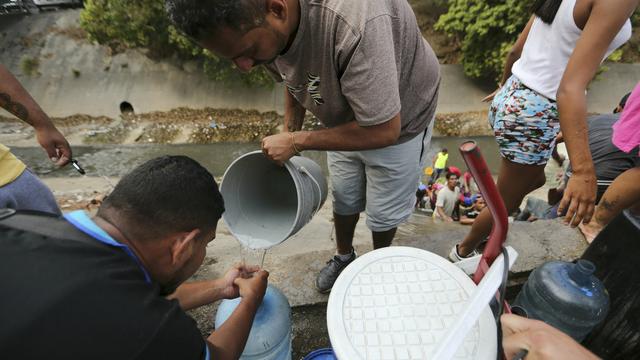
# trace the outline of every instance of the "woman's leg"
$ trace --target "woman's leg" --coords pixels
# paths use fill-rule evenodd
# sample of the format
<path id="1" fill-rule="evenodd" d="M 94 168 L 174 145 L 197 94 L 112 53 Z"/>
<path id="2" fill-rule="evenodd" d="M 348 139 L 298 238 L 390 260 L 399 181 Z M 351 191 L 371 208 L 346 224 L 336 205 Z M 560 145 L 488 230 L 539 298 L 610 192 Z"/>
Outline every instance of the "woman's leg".
<path id="1" fill-rule="evenodd" d="M 640 167 L 636 167 L 628 170 L 618 176 L 611 184 L 603 195 L 595 210 L 594 217 L 588 224 L 580 224 L 579 227 L 588 242 L 591 243 L 601 230 L 612 220 L 624 210 L 631 207 L 637 207 L 636 204 L 640 203 Z"/>
<path id="2" fill-rule="evenodd" d="M 544 185 L 545 181 L 544 169 L 544 165 L 526 165 L 512 162 L 503 158 L 501 164 L 498 178 L 497 187 L 507 209 L 507 213 L 510 213 L 520 206 L 521 202 L 527 194 Z M 458 247 L 458 254 L 463 257 L 467 256 L 489 235 L 493 223 L 491 214 L 488 208 L 485 208 L 475 220 L 469 233 Z"/>

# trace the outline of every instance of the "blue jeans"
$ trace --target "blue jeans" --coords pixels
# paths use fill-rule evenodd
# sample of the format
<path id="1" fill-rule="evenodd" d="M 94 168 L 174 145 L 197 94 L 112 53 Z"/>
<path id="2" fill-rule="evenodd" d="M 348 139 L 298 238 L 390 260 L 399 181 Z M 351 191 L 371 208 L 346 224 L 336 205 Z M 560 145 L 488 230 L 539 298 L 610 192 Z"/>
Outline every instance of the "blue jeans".
<path id="1" fill-rule="evenodd" d="M 33 210 L 50 213 L 61 216 L 61 212 L 53 195 L 49 188 L 27 169 L 13 181 L 5 185 L 0 187 L 0 208 L 10 208 L 18 210 Z"/>

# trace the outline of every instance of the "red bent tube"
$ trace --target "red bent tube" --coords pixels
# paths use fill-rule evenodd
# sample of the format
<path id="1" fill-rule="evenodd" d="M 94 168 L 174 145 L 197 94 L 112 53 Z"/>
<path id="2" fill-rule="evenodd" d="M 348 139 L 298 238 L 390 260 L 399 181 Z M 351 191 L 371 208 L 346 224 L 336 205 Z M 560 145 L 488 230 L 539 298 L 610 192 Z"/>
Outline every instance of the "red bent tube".
<path id="1" fill-rule="evenodd" d="M 493 225 L 488 242 L 484 250 L 479 264 L 473 276 L 473 281 L 477 284 L 479 283 L 493 262 L 500 253 L 508 231 L 508 221 L 506 208 L 494 182 L 493 178 L 481 153 L 477 145 L 474 141 L 467 141 L 461 145 L 459 149 L 465 162 L 467 165 L 483 196 L 492 215 L 493 221 Z"/>

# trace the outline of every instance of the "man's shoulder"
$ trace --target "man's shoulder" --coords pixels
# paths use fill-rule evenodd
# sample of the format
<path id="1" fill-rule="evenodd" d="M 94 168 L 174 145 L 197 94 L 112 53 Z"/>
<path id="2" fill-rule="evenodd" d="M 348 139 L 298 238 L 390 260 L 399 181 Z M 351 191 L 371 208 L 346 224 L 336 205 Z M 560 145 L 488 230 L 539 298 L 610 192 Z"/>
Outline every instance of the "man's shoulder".
<path id="1" fill-rule="evenodd" d="M 348 1 L 340 0 L 309 0 L 310 12 L 313 16 L 317 16 L 325 21 L 332 18 L 335 20 L 334 24 L 338 26 L 342 24 L 346 25 L 352 29 L 355 33 L 361 32 L 369 21 L 383 15 L 393 15 L 393 7 L 389 6 L 389 0 L 352 0 Z"/>

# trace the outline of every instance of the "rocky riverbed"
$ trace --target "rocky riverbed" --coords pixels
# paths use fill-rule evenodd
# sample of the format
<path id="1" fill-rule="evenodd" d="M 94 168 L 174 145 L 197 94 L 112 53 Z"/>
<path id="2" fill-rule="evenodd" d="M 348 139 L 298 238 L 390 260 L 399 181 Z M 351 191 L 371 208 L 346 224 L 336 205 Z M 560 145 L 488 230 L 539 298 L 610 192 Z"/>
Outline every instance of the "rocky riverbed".
<path id="1" fill-rule="evenodd" d="M 51 119 L 67 138 L 72 145 L 93 144 L 178 144 L 182 143 L 207 144 L 222 142 L 256 142 L 266 136 L 280 132 L 282 128 L 283 117 L 275 112 L 265 112 L 207 108 L 201 109 L 179 108 L 164 112 L 155 112 L 139 114 L 125 113 L 118 118 L 96 117 L 85 115 L 77 115 Z M 449 136 L 465 136 L 490 135 L 491 131 L 486 120 L 486 112 L 455 113 L 437 114 L 434 135 Z M 13 118 L 0 117 L 0 143 L 16 146 L 31 146 L 35 145 L 33 128 Z M 321 128 L 322 124 L 313 116 L 308 113 L 303 124 L 303 130 L 311 130 Z"/>

